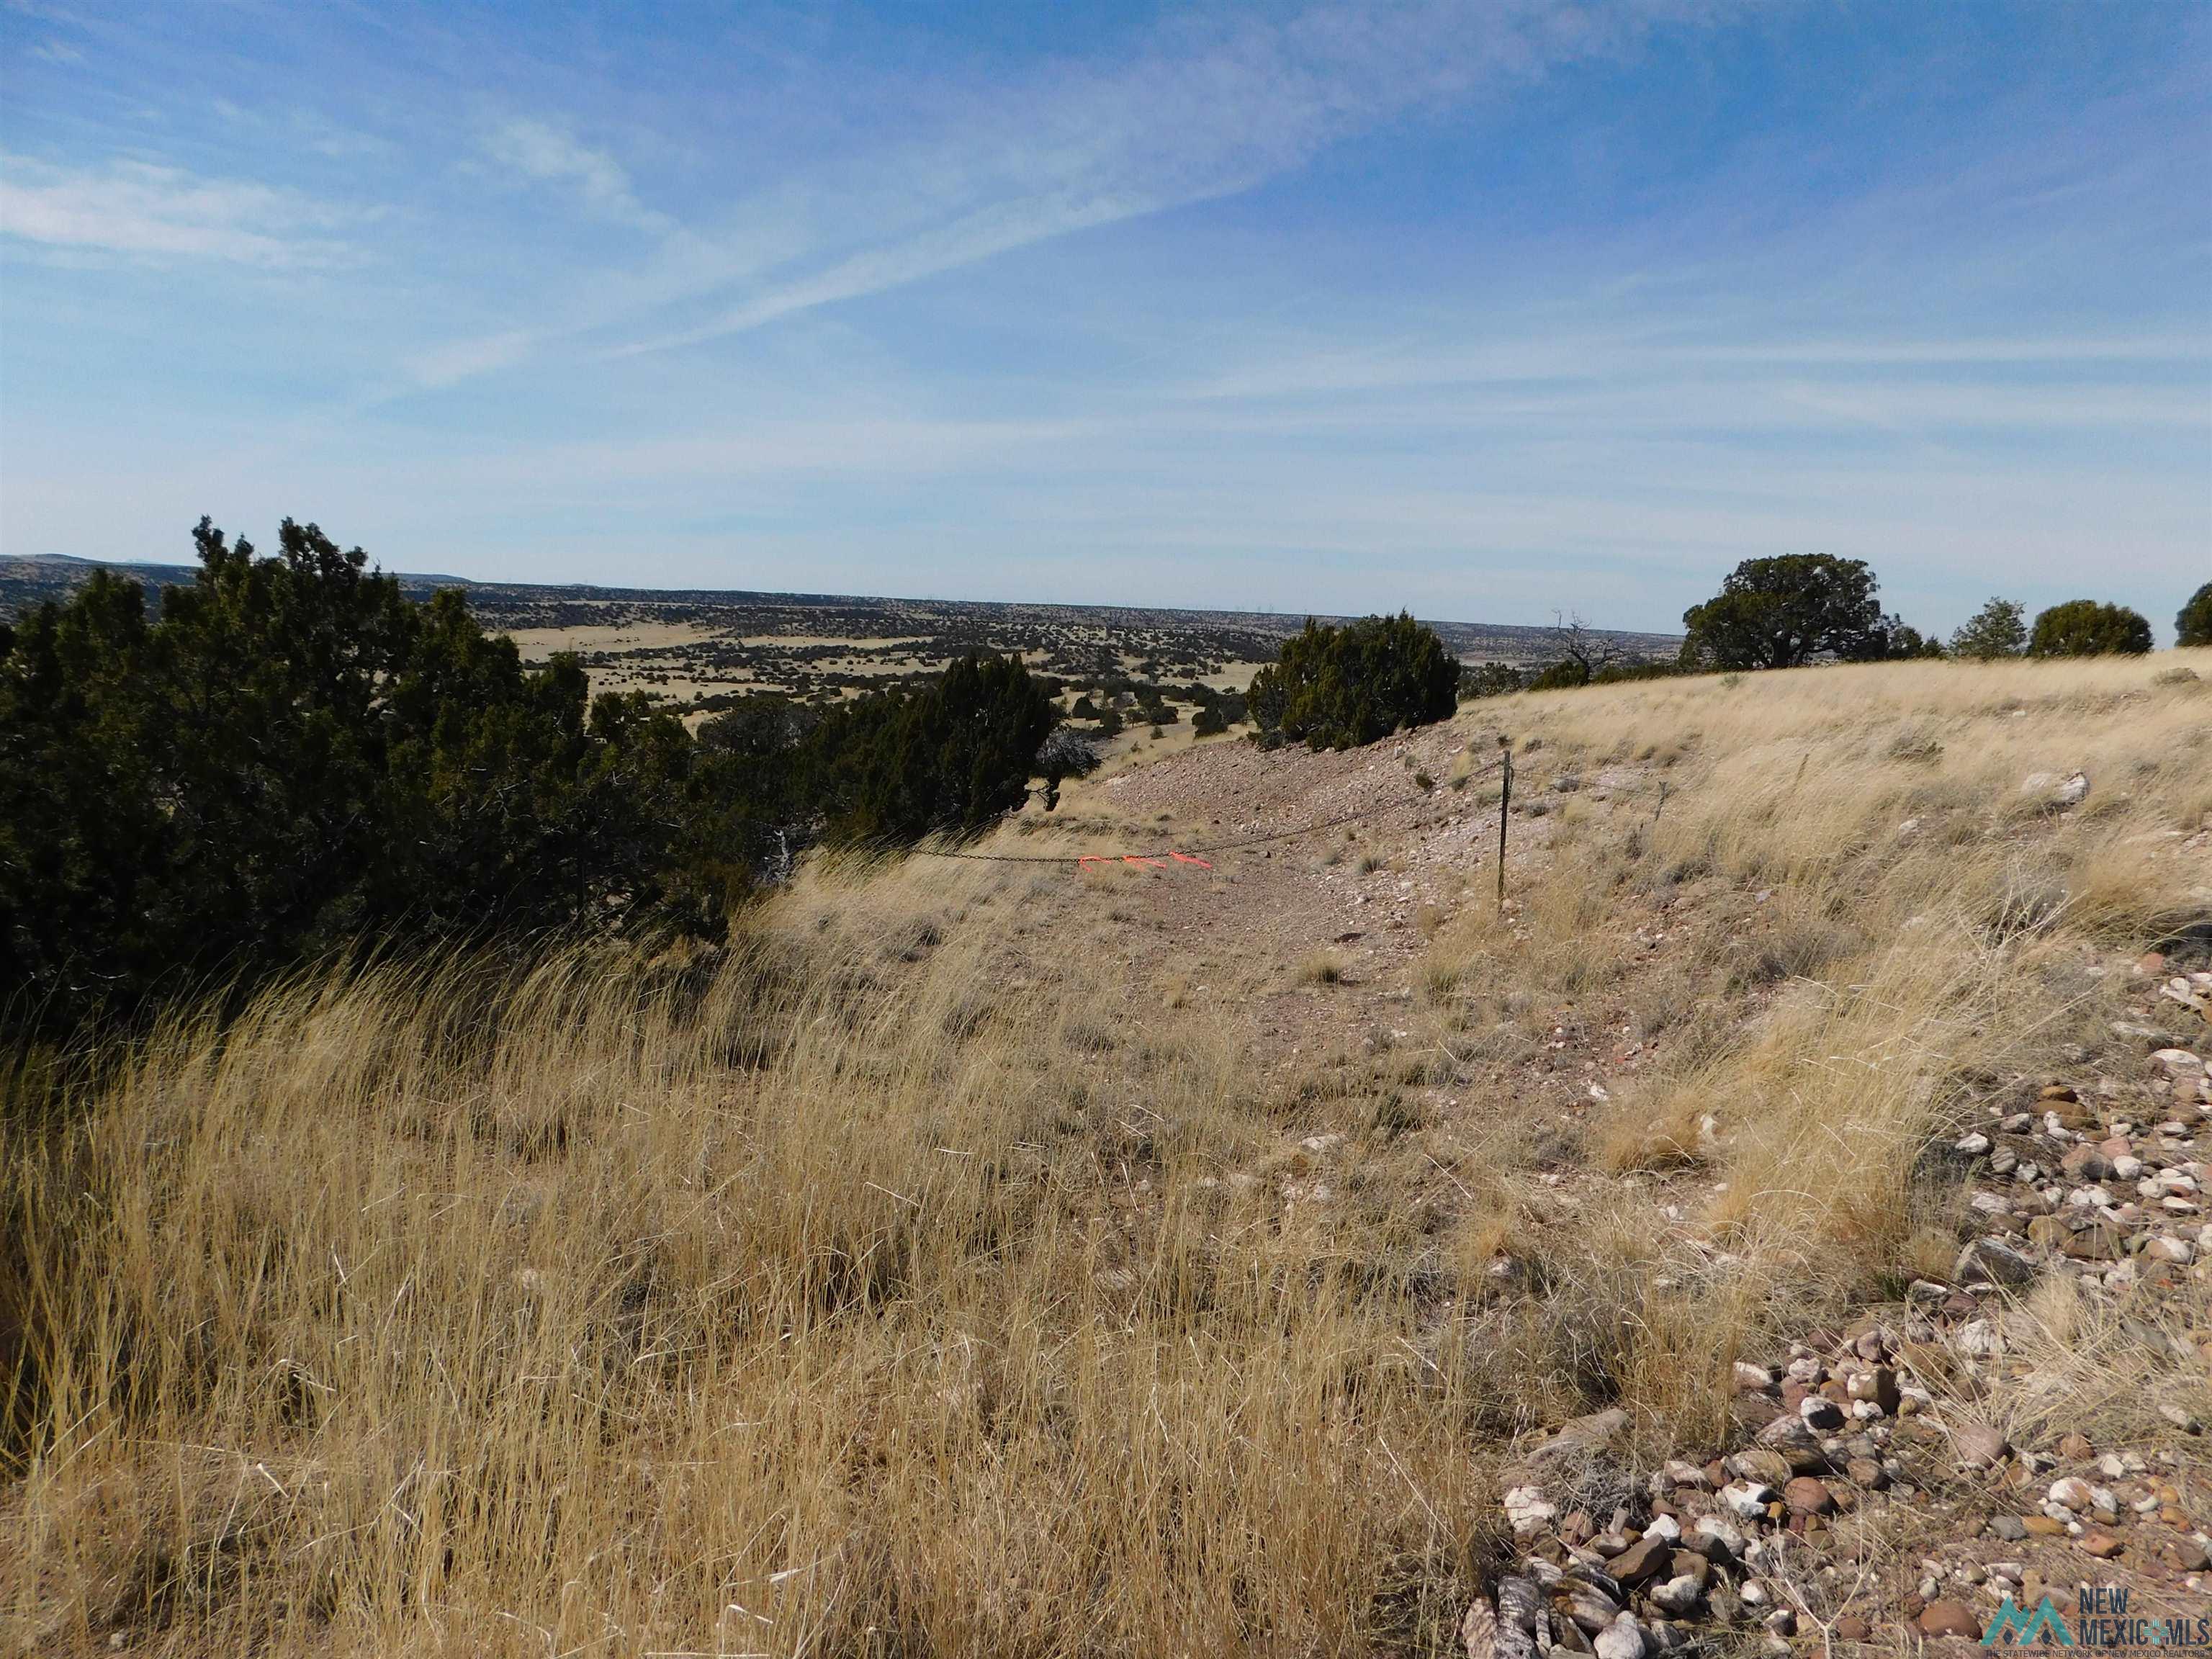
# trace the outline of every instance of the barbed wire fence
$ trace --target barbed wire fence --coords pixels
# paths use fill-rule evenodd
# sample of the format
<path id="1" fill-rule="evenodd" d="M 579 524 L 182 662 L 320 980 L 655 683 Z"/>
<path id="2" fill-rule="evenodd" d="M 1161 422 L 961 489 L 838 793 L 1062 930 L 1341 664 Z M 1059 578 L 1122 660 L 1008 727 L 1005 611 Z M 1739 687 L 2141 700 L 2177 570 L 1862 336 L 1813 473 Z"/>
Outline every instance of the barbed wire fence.
<path id="1" fill-rule="evenodd" d="M 1094 865 L 1136 865 L 1170 869 L 1169 860 L 1211 868 L 1205 855 L 1231 853 L 1284 841 L 1430 804 L 1430 797 L 1425 794 L 1395 803 L 1352 811 L 1288 828 L 1224 840 L 1159 847 L 1148 852 L 1018 854 L 939 848 L 902 848 L 907 855 L 957 860 L 1006 864 L 1074 866 L 1080 871 Z M 1488 763 L 1471 770 L 1461 784 L 1501 771 L 1504 780 L 1499 807 L 1499 900 L 1504 900 L 1504 862 L 1506 846 L 1506 816 L 1510 808 L 1512 752 L 1502 738 L 1500 753 Z M 1457 813 L 1438 817 L 1434 822 L 1449 822 Z"/>

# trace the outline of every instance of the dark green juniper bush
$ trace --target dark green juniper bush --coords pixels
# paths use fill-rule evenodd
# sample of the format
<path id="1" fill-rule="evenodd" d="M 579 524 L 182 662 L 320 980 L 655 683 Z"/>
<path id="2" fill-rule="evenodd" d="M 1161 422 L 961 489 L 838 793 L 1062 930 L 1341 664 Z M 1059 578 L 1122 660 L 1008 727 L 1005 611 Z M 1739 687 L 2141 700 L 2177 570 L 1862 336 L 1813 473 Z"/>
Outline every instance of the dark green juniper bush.
<path id="1" fill-rule="evenodd" d="M 510 639 L 486 635 L 451 589 L 415 604 L 357 548 L 344 551 L 315 526 L 284 521 L 273 558 L 201 521 L 195 580 L 163 587 L 155 615 L 140 585 L 100 571 L 65 601 L 40 603 L 0 635 L 0 1025 L 55 1030 L 204 981 L 228 981 L 378 940 L 526 939 L 581 931 L 668 929 L 715 937 L 752 884 L 811 839 L 908 845 L 931 833 L 971 834 L 1020 802 L 1058 708 L 1018 659 L 970 654 L 934 683 L 854 700 L 821 716 L 779 699 L 750 699 L 692 735 L 641 693 L 592 695 L 574 655 L 527 666 Z"/>
<path id="2" fill-rule="evenodd" d="M 2184 605 L 2176 616 L 2177 644 L 2183 647 L 2212 646 L 2212 582 L 2208 582 L 2197 589 Z"/>
<path id="3" fill-rule="evenodd" d="M 2045 610 L 2035 617 L 2028 647 L 2029 655 L 2039 658 L 2090 656 L 2112 653 L 2142 654 L 2151 651 L 2154 642 L 2150 624 L 2142 615 L 2127 607 L 2079 599 Z"/>
<path id="4" fill-rule="evenodd" d="M 1245 700 L 1257 741 L 1267 748 L 1297 740 L 1313 749 L 1343 749 L 1370 743 L 1397 731 L 1449 718 L 1456 706 L 1460 665 L 1436 634 L 1403 613 L 1395 617 L 1373 617 L 1338 628 L 1309 620 L 1302 632 L 1282 645 L 1278 662 L 1256 675 Z"/>

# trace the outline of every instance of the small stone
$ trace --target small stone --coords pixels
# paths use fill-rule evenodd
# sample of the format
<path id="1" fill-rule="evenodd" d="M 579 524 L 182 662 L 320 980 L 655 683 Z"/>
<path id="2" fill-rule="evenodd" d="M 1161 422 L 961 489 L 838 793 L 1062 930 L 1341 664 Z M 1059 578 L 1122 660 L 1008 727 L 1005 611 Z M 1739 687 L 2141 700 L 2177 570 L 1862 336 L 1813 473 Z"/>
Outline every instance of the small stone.
<path id="1" fill-rule="evenodd" d="M 1677 1616 L 1685 1616 L 1693 1612 L 1705 1600 L 1704 1583 L 1687 1574 L 1668 1579 L 1649 1591 L 1650 1603 L 1664 1612 Z"/>
<path id="2" fill-rule="evenodd" d="M 1827 1456 L 1813 1429 L 1799 1415 L 1779 1415 L 1755 1437 L 1758 1445 L 1784 1458 L 1795 1473 L 1812 1473 L 1827 1467 Z"/>
<path id="3" fill-rule="evenodd" d="M 1620 1614 L 1619 1602 L 1592 1586 L 1572 1580 L 1563 1582 L 1556 1605 L 1567 1619 L 1587 1634 L 1595 1636 Z"/>
<path id="4" fill-rule="evenodd" d="M 2037 1216 L 2027 1223 L 2027 1237 L 2032 1244 L 2046 1250 L 2062 1250 L 2072 1231 L 2064 1219 L 2056 1216 Z"/>
<path id="5" fill-rule="evenodd" d="M 1845 1415 L 1836 1401 L 1823 1395 L 1808 1395 L 1801 1402 L 1798 1409 L 1801 1419 L 1809 1429 L 1820 1433 L 1832 1433 L 1844 1426 Z"/>
<path id="6" fill-rule="evenodd" d="M 2212 1569 L 2212 1556 L 2208 1556 L 2206 1547 L 2194 1539 L 2184 1537 L 2167 1540 L 2160 1552 L 2169 1565 L 2184 1572 L 2202 1572 Z"/>
<path id="7" fill-rule="evenodd" d="M 1710 1486 L 1704 1470 L 1697 1466 L 1680 1460 L 1670 1460 L 1662 1466 L 1662 1473 L 1672 1486 L 1693 1489 L 1703 1489 Z"/>
<path id="8" fill-rule="evenodd" d="M 1754 1448 L 1732 1455 L 1728 1461 L 1733 1473 L 1743 1479 L 1779 1487 L 1785 1483 L 1796 1472 L 1788 1458 L 1777 1452 L 1761 1448 Z"/>
<path id="9" fill-rule="evenodd" d="M 1834 1498 L 1827 1486 L 1818 1479 L 1807 1475 L 1792 1479 L 1784 1488 L 1783 1499 L 1791 1510 L 1806 1515 L 1827 1515 L 1835 1509 Z"/>
<path id="10" fill-rule="evenodd" d="M 2061 1248 L 2065 1255 L 2073 1260 L 2090 1261 L 2118 1261 L 2124 1256 L 2124 1235 L 2108 1224 L 2100 1223 L 2071 1233 Z"/>
<path id="11" fill-rule="evenodd" d="M 2078 1541 L 2084 1552 L 2098 1559 L 2109 1559 L 2121 1554 L 2125 1546 L 2109 1533 L 2099 1529 L 2087 1532 Z"/>
<path id="12" fill-rule="evenodd" d="M 1559 1512 L 1555 1505 L 1549 1502 L 1540 1488 L 1532 1486 L 1521 1486 L 1508 1490 L 1504 1495 L 1503 1506 L 1510 1525 L 1516 1535 L 1524 1536 L 1545 1528 L 1558 1519 Z"/>
<path id="13" fill-rule="evenodd" d="M 1968 1422 L 1959 1428 L 1953 1436 L 1954 1455 L 1961 1469 L 1987 1468 L 2002 1461 L 2009 1449 L 2003 1435 L 1992 1425 L 1978 1422 Z"/>
<path id="14" fill-rule="evenodd" d="M 1899 1389 L 1897 1376 L 1893 1369 L 1885 1364 L 1876 1364 L 1868 1370 L 1854 1376 L 1847 1386 L 1852 1400 L 1871 1401 L 1886 1415 L 1895 1415 L 1899 1400 Z"/>
<path id="15" fill-rule="evenodd" d="M 2033 1260 L 2011 1245 L 1990 1236 L 1972 1240 L 1960 1251 L 1953 1275 L 1961 1284 L 1990 1284 L 2015 1288 L 2033 1281 L 2038 1272 Z"/>
<path id="16" fill-rule="evenodd" d="M 1608 1562 L 1608 1570 L 1623 1585 L 1639 1586 L 1669 1566 L 1674 1553 L 1671 1540 L 1650 1532 Z"/>
<path id="17" fill-rule="evenodd" d="M 1461 1644 L 1467 1659 L 1498 1659 L 1501 1650 L 1498 1619 L 1487 1601 L 1479 1597 L 1467 1609 L 1459 1629 Z"/>
<path id="18" fill-rule="evenodd" d="M 2047 1492 L 2048 1501 L 2070 1511 L 2080 1513 L 2091 1508 L 2094 1500 L 2094 1490 L 2087 1482 L 2077 1477 L 2065 1477 L 2053 1483 Z"/>
<path id="19" fill-rule="evenodd" d="M 2021 1517 L 2007 1515 L 1993 1516 L 1989 1524 L 1991 1533 L 1998 1538 L 2006 1541 L 2015 1542 L 2023 1540 L 2027 1535 L 2027 1528 Z"/>
<path id="20" fill-rule="evenodd" d="M 1950 1598 L 1942 1598 L 1929 1601 L 1919 1614 L 1917 1623 L 1923 1636 L 1937 1638 L 1949 1637 L 1978 1638 L 1982 1634 L 1982 1624 L 1965 1603 Z"/>
<path id="21" fill-rule="evenodd" d="M 1717 1514 L 1700 1516 L 1684 1541 L 1712 1561 L 1721 1564 L 1741 1559 L 1748 1545 L 1744 1534 L 1729 1519 Z M 1753 1503 L 1753 1513 L 1763 1515 L 1766 1500 L 1762 1496 Z"/>
<path id="22" fill-rule="evenodd" d="M 1723 1488 L 1719 1495 L 1723 1502 L 1734 1514 L 1746 1520 L 1757 1520 L 1764 1517 L 1768 1505 L 1775 1498 L 1771 1488 L 1758 1482 L 1735 1481 Z"/>
<path id="23" fill-rule="evenodd" d="M 1597 1659 L 1644 1659 L 1646 1644 L 1644 1632 L 1632 1615 L 1624 1612 L 1594 1635 L 1592 1645 Z"/>
<path id="24" fill-rule="evenodd" d="M 1953 1340 L 1960 1352 L 1977 1358 L 1988 1358 L 2002 1352 L 2003 1346 L 2002 1334 L 1996 1322 L 1985 1318 L 1973 1318 L 1960 1325 L 1954 1333 Z"/>
<path id="25" fill-rule="evenodd" d="M 1837 1639 L 1855 1644 L 1863 1644 L 1872 1640 L 1873 1628 L 1869 1620 L 1858 1614 L 1847 1613 L 1838 1618 L 1834 1623 L 1833 1631 Z"/>
<path id="26" fill-rule="evenodd" d="M 2167 1402 L 2160 1404 L 2158 1408 L 2160 1414 L 2164 1419 L 2184 1433 L 2193 1436 L 2202 1432 L 2202 1424 L 2194 1415 L 2176 1404 Z"/>
<path id="27" fill-rule="evenodd" d="M 2066 1176 L 2075 1181 L 2091 1182 L 2102 1182 L 2114 1174 L 2112 1160 L 2100 1147 L 2084 1143 L 2073 1147 L 2061 1161 L 2060 1169 Z"/>
<path id="28" fill-rule="evenodd" d="M 1563 1574 L 1563 1582 L 1587 1586 L 1618 1607 L 1625 1605 L 1628 1598 L 1625 1588 L 1607 1571 L 1584 1562 L 1577 1561 L 1566 1567 Z"/>

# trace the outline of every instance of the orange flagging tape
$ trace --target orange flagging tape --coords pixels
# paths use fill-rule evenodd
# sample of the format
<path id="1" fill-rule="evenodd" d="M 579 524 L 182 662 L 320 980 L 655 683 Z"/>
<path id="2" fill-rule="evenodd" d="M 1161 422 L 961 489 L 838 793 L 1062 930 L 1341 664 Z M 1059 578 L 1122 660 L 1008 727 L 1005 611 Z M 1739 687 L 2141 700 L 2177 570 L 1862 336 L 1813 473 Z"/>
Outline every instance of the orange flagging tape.
<path id="1" fill-rule="evenodd" d="M 1118 854 L 1119 861 L 1127 865 L 1144 866 L 1164 870 L 1170 866 L 1158 859 L 1143 855 Z M 1177 862 L 1211 870 L 1215 866 L 1206 859 L 1178 851 L 1170 851 L 1168 856 Z M 1078 856 L 1076 862 L 1079 873 L 1091 866 L 1115 861 L 1116 855 L 1085 854 Z"/>

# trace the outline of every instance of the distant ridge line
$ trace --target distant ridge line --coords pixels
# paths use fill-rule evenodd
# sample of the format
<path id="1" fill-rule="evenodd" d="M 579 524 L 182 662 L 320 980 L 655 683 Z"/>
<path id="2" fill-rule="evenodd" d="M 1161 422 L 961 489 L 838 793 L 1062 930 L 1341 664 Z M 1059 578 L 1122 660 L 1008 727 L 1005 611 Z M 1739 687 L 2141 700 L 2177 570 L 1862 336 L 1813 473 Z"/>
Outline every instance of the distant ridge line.
<path id="1" fill-rule="evenodd" d="M 1044 613 L 1133 621 L 1186 620 L 1195 624 L 1237 624 L 1259 633 L 1286 636 L 1297 631 L 1308 617 L 1324 623 L 1340 623 L 1354 617 L 1316 611 L 1244 611 L 1196 607 L 1095 605 L 1048 601 L 956 599 L 738 589 L 617 587 L 594 584 L 487 581 L 443 574 L 390 571 L 410 597 L 419 598 L 442 588 L 457 588 L 473 595 L 520 601 L 595 601 L 648 605 L 711 605 L 836 610 L 897 605 L 952 614 Z M 199 568 L 196 564 L 106 562 L 64 554 L 0 554 L 0 615 L 53 595 L 38 588 L 73 589 L 98 568 L 159 587 L 188 582 Z M 1499 623 L 1423 617 L 1426 626 L 1459 633 L 1462 641 L 1474 635 L 1541 639 L 1553 631 L 1545 625 Z M 1640 630 L 1590 629 L 1587 633 L 1607 639 L 1671 645 L 1680 635 Z"/>

